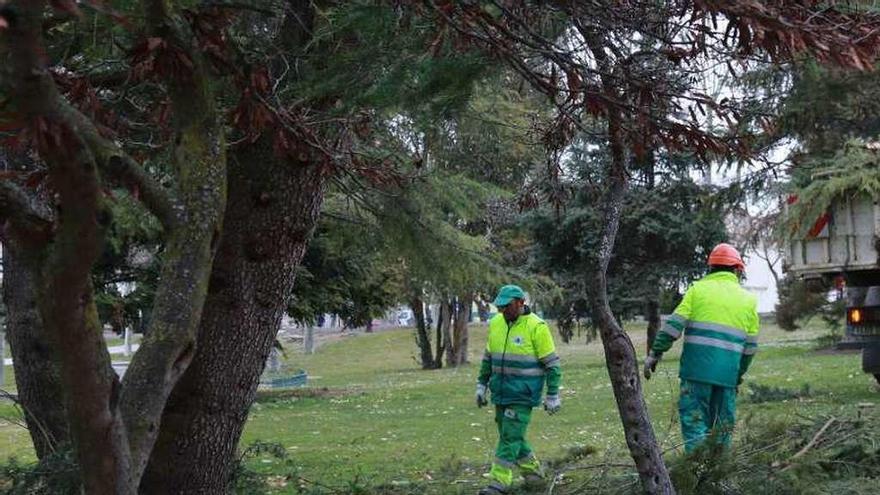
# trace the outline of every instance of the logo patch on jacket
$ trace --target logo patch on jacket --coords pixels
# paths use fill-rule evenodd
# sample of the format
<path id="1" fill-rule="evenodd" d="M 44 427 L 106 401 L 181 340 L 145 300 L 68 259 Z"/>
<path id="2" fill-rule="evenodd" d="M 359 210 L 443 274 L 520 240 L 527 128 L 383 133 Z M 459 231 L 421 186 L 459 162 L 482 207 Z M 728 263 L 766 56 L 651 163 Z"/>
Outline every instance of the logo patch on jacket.
<path id="1" fill-rule="evenodd" d="M 518 346 L 522 346 L 524 341 L 523 337 L 521 336 L 517 336 L 513 339 L 513 343 Z"/>

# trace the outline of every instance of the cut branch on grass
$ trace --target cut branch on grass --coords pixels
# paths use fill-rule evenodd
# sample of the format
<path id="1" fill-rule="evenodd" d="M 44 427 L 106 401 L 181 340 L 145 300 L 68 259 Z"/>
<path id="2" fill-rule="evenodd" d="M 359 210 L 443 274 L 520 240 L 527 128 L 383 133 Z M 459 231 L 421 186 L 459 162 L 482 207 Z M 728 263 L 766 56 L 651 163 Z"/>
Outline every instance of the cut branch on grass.
<path id="1" fill-rule="evenodd" d="M 796 460 L 802 457 L 806 454 L 816 445 L 819 440 L 832 424 L 833 424 L 838 420 L 834 417 L 830 417 L 826 422 L 805 446 L 791 457 L 789 460 L 780 465 L 780 472 L 785 472 L 793 466 Z"/>

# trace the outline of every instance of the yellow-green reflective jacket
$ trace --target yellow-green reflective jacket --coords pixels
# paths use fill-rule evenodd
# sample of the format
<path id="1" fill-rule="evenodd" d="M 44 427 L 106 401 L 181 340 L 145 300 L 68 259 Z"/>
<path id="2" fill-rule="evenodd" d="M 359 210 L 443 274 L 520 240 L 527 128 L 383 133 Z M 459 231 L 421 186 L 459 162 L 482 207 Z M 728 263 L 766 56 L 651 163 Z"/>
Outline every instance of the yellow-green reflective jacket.
<path id="1" fill-rule="evenodd" d="M 557 395 L 561 378 L 560 360 L 555 351 L 555 347 L 549 327 L 542 319 L 530 312 L 521 316 L 509 326 L 502 313 L 490 319 L 486 349 L 481 365 L 479 382 L 488 386 L 492 396 L 492 402 L 497 405 L 510 405 L 515 404 L 535 406 L 540 405 L 543 388 L 546 382 L 548 395 Z"/>
<path id="2" fill-rule="evenodd" d="M 759 328 L 756 297 L 740 286 L 736 275 L 729 272 L 717 272 L 708 275 L 690 287 L 679 305 L 665 321 L 652 346 L 654 352 L 659 355 L 670 349 L 674 341 L 683 336 L 684 344 L 680 364 L 680 378 L 727 387 L 736 387 L 746 372 L 757 349 Z"/>

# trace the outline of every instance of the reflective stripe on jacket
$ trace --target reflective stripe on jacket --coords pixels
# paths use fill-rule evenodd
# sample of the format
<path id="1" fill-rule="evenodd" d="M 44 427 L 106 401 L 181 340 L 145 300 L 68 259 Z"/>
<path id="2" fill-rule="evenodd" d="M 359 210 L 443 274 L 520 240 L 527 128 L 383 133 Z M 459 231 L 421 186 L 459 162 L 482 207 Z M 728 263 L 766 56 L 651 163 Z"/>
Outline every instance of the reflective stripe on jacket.
<path id="1" fill-rule="evenodd" d="M 682 379 L 690 380 L 728 387 L 735 387 L 741 379 L 757 350 L 759 327 L 756 297 L 741 287 L 735 274 L 728 272 L 717 272 L 708 275 L 690 287 L 678 307 L 665 321 L 652 346 L 654 352 L 660 354 L 670 349 L 674 341 L 682 337 L 684 341 L 679 374 Z"/>

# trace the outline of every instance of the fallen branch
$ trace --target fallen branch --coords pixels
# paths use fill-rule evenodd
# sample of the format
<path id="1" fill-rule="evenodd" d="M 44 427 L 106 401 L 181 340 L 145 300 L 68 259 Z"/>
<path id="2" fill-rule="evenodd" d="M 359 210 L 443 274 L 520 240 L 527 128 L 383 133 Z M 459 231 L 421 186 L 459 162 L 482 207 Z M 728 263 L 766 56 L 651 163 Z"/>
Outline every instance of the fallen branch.
<path id="1" fill-rule="evenodd" d="M 554 474 L 548 488 L 546 495 L 552 495 L 554 489 L 556 484 L 559 477 L 559 475 L 558 474 Z"/>
<path id="2" fill-rule="evenodd" d="M 836 417 L 831 417 L 804 447 L 790 458 L 788 461 L 783 464 L 773 467 L 781 467 L 780 472 L 784 472 L 792 467 L 797 459 L 803 456 L 813 448 L 821 437 L 836 420 Z"/>
<path id="3" fill-rule="evenodd" d="M 635 465 L 631 463 L 616 463 L 608 462 L 606 463 L 593 464 L 585 465 L 577 465 L 566 468 L 559 471 L 561 473 L 580 470 L 601 469 L 616 468 L 620 468 L 635 469 Z"/>

